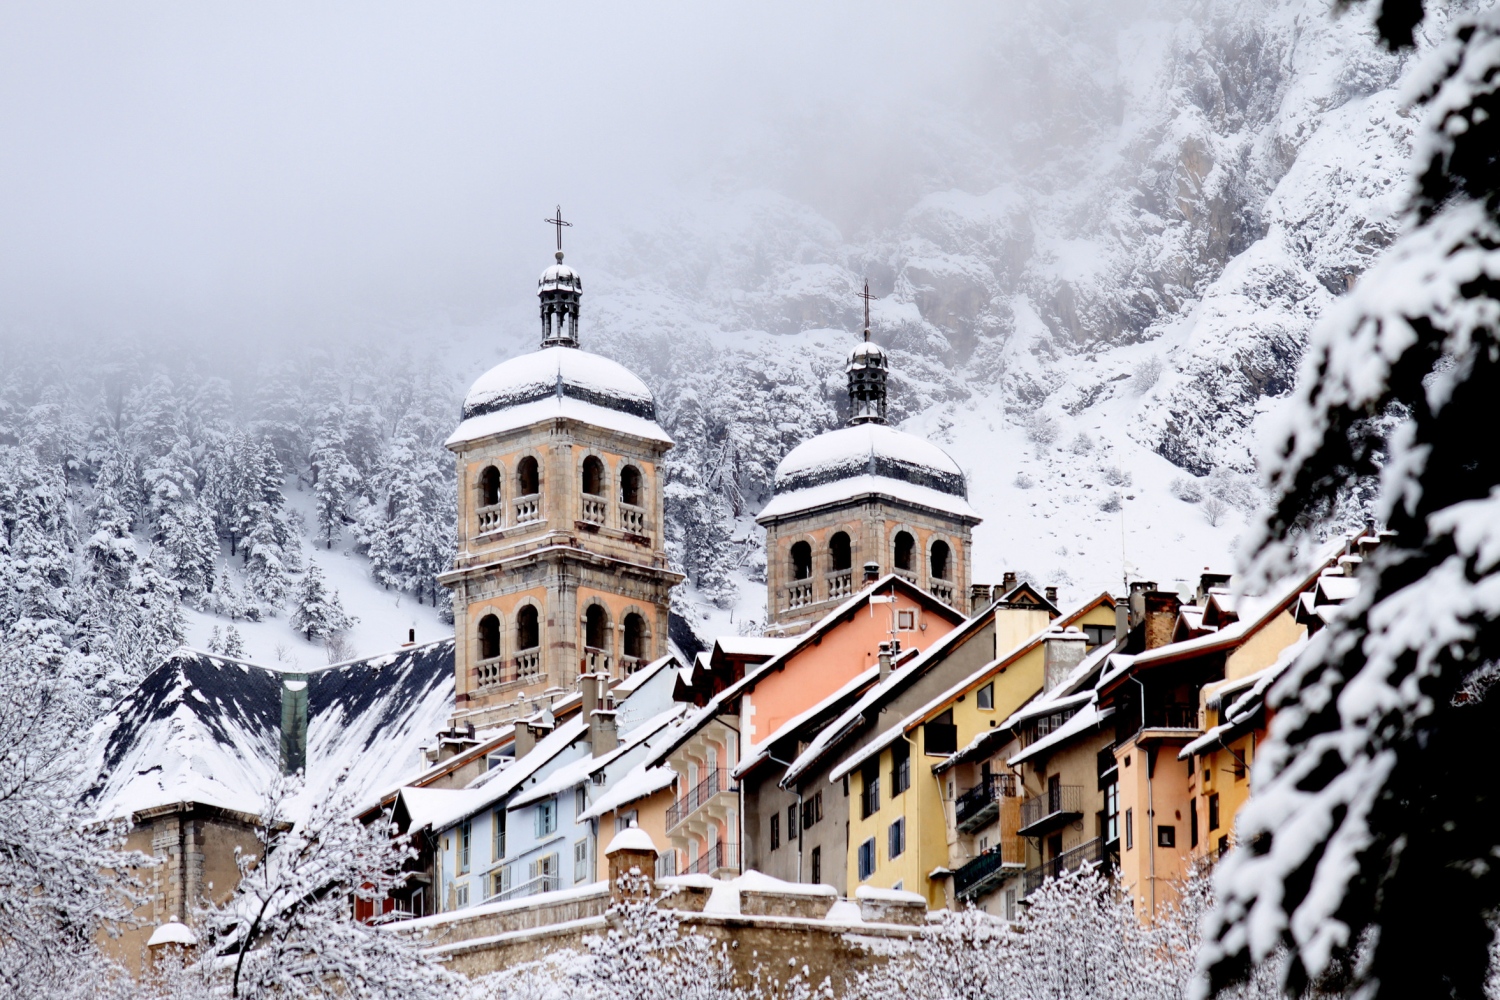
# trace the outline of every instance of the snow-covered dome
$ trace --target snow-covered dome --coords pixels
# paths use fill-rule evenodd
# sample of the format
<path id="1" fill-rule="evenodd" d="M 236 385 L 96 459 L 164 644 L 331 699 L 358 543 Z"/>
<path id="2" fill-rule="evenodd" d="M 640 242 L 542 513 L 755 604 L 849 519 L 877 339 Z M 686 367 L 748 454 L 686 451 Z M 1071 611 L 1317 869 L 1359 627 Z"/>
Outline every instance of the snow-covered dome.
<path id="1" fill-rule="evenodd" d="M 671 441 L 657 424 L 653 395 L 643 381 L 616 361 L 572 347 L 556 346 L 512 358 L 489 370 L 474 383 L 463 401 L 462 423 L 448 443 L 475 439 L 559 416 L 568 417 L 657 440 Z"/>
<path id="2" fill-rule="evenodd" d="M 879 346 L 872 342 L 866 341 L 857 345 L 850 353 L 848 361 L 848 366 L 874 365 L 884 367 L 886 363 L 886 352 Z"/>
<path id="3" fill-rule="evenodd" d="M 569 290 L 582 293 L 581 276 L 572 268 L 559 262 L 547 268 L 541 275 L 538 281 L 538 294 L 549 291 L 564 290 Z"/>
<path id="4" fill-rule="evenodd" d="M 968 503 L 966 479 L 960 467 L 944 450 L 924 439 L 881 423 L 867 422 L 824 433 L 796 447 L 778 464 L 774 479 L 775 496 L 759 516 L 774 517 L 870 493 L 879 493 L 967 517 L 978 517 Z"/>

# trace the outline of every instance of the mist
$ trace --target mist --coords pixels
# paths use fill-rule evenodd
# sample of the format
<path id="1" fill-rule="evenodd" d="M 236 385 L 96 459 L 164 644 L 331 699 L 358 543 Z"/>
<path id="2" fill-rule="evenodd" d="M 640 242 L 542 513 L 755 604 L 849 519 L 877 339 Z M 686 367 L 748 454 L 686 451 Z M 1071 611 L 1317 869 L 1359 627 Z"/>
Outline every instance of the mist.
<path id="1" fill-rule="evenodd" d="M 1007 172 L 1016 123 L 1044 103 L 1060 107 L 1097 99 L 1098 83 L 1068 72 L 1075 89 L 1059 95 L 1024 60 L 1029 44 L 1016 25 L 1035 24 L 1039 8 L 992 4 L 760 4 L 740 10 L 669 4 L 533 7 L 489 4 L 134 5 L 98 4 L 7 5 L 0 17 L 0 329 L 11 336 L 167 336 L 192 342 L 419 329 L 436 321 L 469 324 L 531 308 L 531 277 L 553 249 L 543 219 L 557 203 L 577 226 L 566 234 L 568 260 L 587 268 L 591 252 L 691 197 L 765 187 L 807 203 L 849 234 L 889 223 L 927 190 L 949 186 L 983 191 Z M 1068 7 L 1048 32 L 1098 22 Z M 1050 143 L 1032 124 L 1026 147 Z"/>

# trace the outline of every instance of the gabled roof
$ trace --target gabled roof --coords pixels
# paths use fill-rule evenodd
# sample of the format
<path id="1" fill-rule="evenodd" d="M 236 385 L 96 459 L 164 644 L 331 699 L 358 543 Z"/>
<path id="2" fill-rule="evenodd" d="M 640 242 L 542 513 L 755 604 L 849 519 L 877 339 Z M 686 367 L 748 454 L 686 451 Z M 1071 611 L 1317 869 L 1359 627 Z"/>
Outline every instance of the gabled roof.
<path id="1" fill-rule="evenodd" d="M 882 708 L 956 648 L 980 631 L 992 621 L 1002 599 L 954 629 L 907 662 L 894 669 L 884 681 L 864 694 L 859 700 L 823 729 L 792 763 L 781 780 L 782 787 L 788 786 L 826 755 L 833 752 L 868 719 L 877 717 Z M 1043 607 L 1052 607 L 1043 600 Z"/>
<path id="2" fill-rule="evenodd" d="M 960 612 L 900 576 L 890 574 L 864 588 L 827 614 L 807 630 L 791 639 L 791 645 L 780 653 L 757 665 L 741 679 L 723 691 L 720 700 L 726 702 L 753 688 L 758 681 L 767 674 L 780 668 L 804 648 L 822 643 L 826 635 L 860 609 L 870 603 L 870 598 L 884 591 L 894 594 L 898 590 L 930 611 L 947 617 L 956 625 L 966 620 Z"/>
<path id="3" fill-rule="evenodd" d="M 831 720 L 878 681 L 879 665 L 867 669 L 854 677 L 842 688 L 785 722 L 771 738 L 754 745 L 735 768 L 733 774 L 736 779 L 743 777 L 770 758 L 777 743 L 792 737 L 810 725 L 816 727 L 819 733 L 826 731 Z"/>
<path id="4" fill-rule="evenodd" d="M 511 799 L 507 806 L 526 805 L 589 781 L 598 773 L 644 745 L 651 738 L 682 715 L 685 706 L 678 705 L 644 722 L 630 731 L 615 749 L 599 756 L 590 756 L 563 767 L 544 781 Z"/>
<path id="5" fill-rule="evenodd" d="M 1107 593 L 1102 593 L 1091 600 L 1080 605 L 1020 643 L 1004 656 L 990 662 L 911 713 L 834 767 L 830 773 L 830 780 L 838 780 L 858 766 L 871 756 L 880 752 L 905 733 L 938 714 L 961 694 L 991 677 L 1037 648 L 1051 628 L 1074 624 L 1090 611 L 1102 606 L 1114 608 L 1113 598 Z"/>
<path id="6" fill-rule="evenodd" d="M 103 818 L 126 817 L 150 807 L 192 802 L 255 815 L 271 783 L 280 775 L 281 688 L 286 674 L 306 675 L 308 690 L 306 800 L 328 793 L 339 782 L 359 800 L 374 800 L 396 777 L 417 775 L 425 765 L 421 749 L 451 716 L 454 704 L 452 638 L 319 669 L 287 671 L 188 649 L 178 650 L 152 671 L 100 721 L 96 729 L 92 767 L 98 776 L 82 798 Z"/>

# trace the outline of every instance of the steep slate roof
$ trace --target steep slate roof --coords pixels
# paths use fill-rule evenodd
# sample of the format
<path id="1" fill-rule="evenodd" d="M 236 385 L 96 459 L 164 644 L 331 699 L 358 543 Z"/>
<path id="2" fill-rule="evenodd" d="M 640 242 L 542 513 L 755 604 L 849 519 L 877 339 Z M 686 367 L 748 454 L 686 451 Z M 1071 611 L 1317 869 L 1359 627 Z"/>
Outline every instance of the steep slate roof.
<path id="1" fill-rule="evenodd" d="M 308 683 L 308 739 L 305 802 L 328 793 L 342 778 L 357 802 L 374 799 L 401 776 L 415 776 L 423 767 L 421 749 L 452 715 L 454 697 L 452 638 L 314 670 L 284 670 L 181 648 L 150 673 L 97 724 L 93 741 L 96 779 L 83 797 L 101 818 L 126 817 L 146 809 L 188 801 L 251 814 L 258 814 L 264 793 L 279 774 L 282 682 L 286 674 L 305 675 Z"/>

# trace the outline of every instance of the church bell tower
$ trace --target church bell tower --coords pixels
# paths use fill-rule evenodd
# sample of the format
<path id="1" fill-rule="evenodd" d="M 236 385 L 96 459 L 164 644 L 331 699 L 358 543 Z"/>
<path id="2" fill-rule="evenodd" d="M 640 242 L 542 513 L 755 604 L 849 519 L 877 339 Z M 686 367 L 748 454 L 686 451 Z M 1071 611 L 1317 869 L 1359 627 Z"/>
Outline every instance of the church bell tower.
<path id="1" fill-rule="evenodd" d="M 543 335 L 540 350 L 505 361 L 478 379 L 465 398 L 460 425 L 446 443 L 456 456 L 459 487 L 456 560 L 439 581 L 452 590 L 455 621 L 456 723 L 498 724 L 530 712 L 544 700 L 578 690 L 581 674 L 604 674 L 619 680 L 667 652 L 670 589 L 684 578 L 669 568 L 664 536 L 662 458 L 673 442 L 657 423 L 653 395 L 639 378 L 616 362 L 577 347 L 582 281 L 577 271 L 563 263 L 561 210 L 549 222 L 559 230 L 555 261 L 537 281 Z"/>

